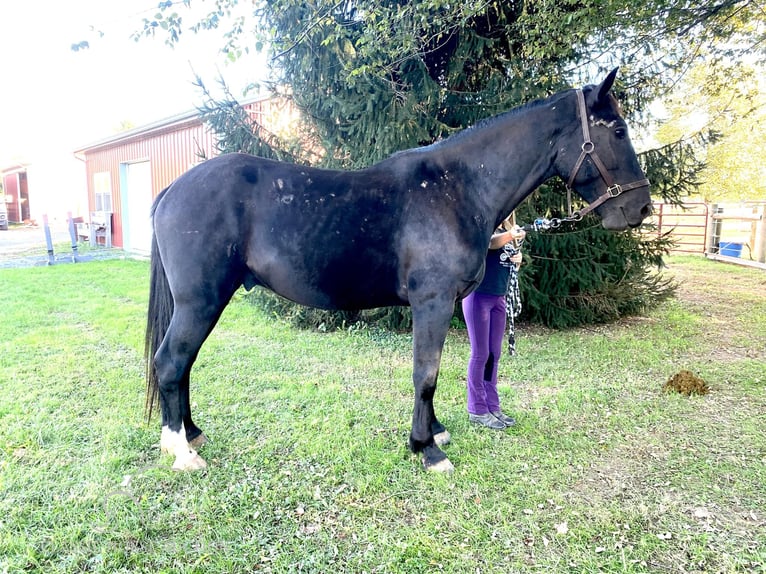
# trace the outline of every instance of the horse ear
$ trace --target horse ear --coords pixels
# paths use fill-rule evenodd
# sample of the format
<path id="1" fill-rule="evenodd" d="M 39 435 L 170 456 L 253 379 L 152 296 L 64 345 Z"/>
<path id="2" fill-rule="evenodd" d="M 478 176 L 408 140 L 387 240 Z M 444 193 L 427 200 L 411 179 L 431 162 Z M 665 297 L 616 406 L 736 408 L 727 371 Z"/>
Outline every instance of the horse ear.
<path id="1" fill-rule="evenodd" d="M 598 87 L 597 92 L 598 96 L 598 100 L 604 100 L 611 89 L 615 80 L 619 67 L 615 67 L 607 76 Z"/>

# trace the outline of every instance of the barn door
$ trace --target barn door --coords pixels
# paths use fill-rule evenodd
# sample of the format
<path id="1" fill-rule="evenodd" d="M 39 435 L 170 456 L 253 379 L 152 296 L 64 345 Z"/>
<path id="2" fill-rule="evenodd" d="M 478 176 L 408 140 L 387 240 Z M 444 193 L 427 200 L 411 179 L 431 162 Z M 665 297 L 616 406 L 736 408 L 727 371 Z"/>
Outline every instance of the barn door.
<path id="1" fill-rule="evenodd" d="M 123 210 L 123 241 L 125 250 L 135 252 L 146 253 L 150 252 L 152 234 L 150 211 L 153 196 L 150 164 L 149 160 L 140 162 L 124 164 L 124 179 L 125 185 L 122 196 Z"/>

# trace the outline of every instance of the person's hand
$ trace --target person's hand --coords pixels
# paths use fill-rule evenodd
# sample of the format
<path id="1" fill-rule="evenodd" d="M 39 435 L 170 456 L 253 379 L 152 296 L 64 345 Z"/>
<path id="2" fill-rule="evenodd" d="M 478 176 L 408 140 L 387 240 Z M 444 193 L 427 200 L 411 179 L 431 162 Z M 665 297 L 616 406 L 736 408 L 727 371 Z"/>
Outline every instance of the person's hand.
<path id="1" fill-rule="evenodd" d="M 524 239 L 527 233 L 519 226 L 515 226 L 509 230 L 497 229 L 490 239 L 489 249 L 493 250 L 502 248 L 506 244 L 512 241 L 520 241 Z"/>

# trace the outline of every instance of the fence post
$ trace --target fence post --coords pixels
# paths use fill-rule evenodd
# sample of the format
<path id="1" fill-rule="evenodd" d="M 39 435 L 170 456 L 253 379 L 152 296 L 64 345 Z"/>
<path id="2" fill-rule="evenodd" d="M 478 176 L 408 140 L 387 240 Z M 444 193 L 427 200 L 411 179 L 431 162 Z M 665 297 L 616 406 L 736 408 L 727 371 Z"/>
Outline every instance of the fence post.
<path id="1" fill-rule="evenodd" d="M 71 210 L 67 214 L 68 224 L 72 247 L 72 262 L 79 262 L 78 247 L 77 238 L 75 225 Z"/>
<path id="2" fill-rule="evenodd" d="M 712 254 L 717 253 L 717 244 L 720 234 L 720 220 L 716 220 L 713 216 L 722 212 L 723 211 L 716 203 L 710 205 L 707 217 L 707 227 L 705 245 L 705 254 Z"/>
<path id="3" fill-rule="evenodd" d="M 657 215 L 658 222 L 657 227 L 657 236 L 659 240 L 662 237 L 663 225 L 663 214 L 664 202 L 659 204 L 659 209 Z"/>
<path id="4" fill-rule="evenodd" d="M 766 263 L 766 203 L 760 206 L 760 220 L 754 222 L 755 234 L 753 256 L 755 260 L 761 263 Z"/>
<path id="5" fill-rule="evenodd" d="M 94 212 L 90 212 L 89 219 L 89 239 L 90 247 L 94 249 L 97 245 L 97 242 L 95 234 L 94 217 Z"/>
<path id="6" fill-rule="evenodd" d="M 48 258 L 48 265 L 55 265 L 55 258 L 54 251 L 48 217 L 46 213 L 42 215 L 42 219 L 43 217 L 44 234 L 46 242 Z"/>

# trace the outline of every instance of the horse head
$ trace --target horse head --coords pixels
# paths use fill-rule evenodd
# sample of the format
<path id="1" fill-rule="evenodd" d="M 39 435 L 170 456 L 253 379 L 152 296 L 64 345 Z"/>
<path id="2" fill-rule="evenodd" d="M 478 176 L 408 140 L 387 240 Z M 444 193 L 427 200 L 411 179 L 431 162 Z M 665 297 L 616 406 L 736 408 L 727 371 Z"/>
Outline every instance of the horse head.
<path id="1" fill-rule="evenodd" d="M 603 227 L 612 230 L 622 230 L 639 226 L 644 219 L 651 214 L 650 184 L 644 175 L 629 137 L 627 125 L 621 114 L 619 104 L 610 91 L 618 70 L 616 67 L 598 86 L 587 86 L 574 92 L 577 100 L 577 118 L 570 129 L 564 130 L 556 161 L 556 169 L 567 184 L 568 191 L 575 190 L 589 205 L 573 216 L 581 216 L 593 211 L 601 217 Z"/>

